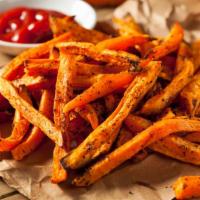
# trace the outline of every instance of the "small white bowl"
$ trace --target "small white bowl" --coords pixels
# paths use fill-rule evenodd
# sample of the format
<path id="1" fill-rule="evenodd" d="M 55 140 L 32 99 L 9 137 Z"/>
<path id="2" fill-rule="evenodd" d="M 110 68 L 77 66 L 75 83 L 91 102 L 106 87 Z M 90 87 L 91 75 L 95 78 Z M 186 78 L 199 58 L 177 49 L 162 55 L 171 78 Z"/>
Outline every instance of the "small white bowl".
<path id="1" fill-rule="evenodd" d="M 94 9 L 87 3 L 81 0 L 0 0 L 0 13 L 13 8 L 23 6 L 33 8 L 37 8 L 48 9 L 58 11 L 70 16 L 75 16 L 75 20 L 84 27 L 88 29 L 92 29 L 95 25 L 96 21 L 96 13 Z M 16 55 L 25 50 L 26 49 L 37 46 L 39 44 L 25 44 L 8 42 L 0 40 L 0 51 L 7 54 L 12 55 Z"/>

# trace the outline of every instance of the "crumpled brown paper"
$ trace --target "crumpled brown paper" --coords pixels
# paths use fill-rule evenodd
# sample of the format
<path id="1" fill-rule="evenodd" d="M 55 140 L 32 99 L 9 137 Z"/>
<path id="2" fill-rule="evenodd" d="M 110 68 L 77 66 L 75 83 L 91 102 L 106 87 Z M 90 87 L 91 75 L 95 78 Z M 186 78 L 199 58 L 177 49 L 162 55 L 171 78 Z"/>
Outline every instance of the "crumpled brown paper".
<path id="1" fill-rule="evenodd" d="M 153 36 L 166 36 L 171 26 L 175 22 L 180 22 L 183 27 L 185 31 L 185 37 L 186 41 L 190 42 L 196 39 L 200 38 L 200 0 L 159 0 L 161 1 L 155 0 L 128 0 L 114 11 L 114 16 L 121 18 L 129 13 L 134 17 L 138 23 L 142 25 L 142 26 L 146 32 Z"/>
<path id="2" fill-rule="evenodd" d="M 141 163 L 135 164 L 131 163 L 124 165 L 107 176 L 93 186 L 86 188 L 76 188 L 70 187 L 65 183 L 58 185 L 52 184 L 50 181 L 52 154 L 53 145 L 46 140 L 35 152 L 24 160 L 19 162 L 13 160 L 4 155 L 0 155 L 0 159 L 5 158 L 0 161 L 0 175 L 11 187 L 15 188 L 24 195 L 33 200 L 53 200 L 57 199 L 62 200 L 130 200 L 171 200 L 174 196 L 171 185 L 176 178 L 182 175 L 200 175 L 200 171 L 198 167 L 181 163 L 172 159 L 157 155 L 151 155 Z M 180 21 L 186 30 L 186 39 L 190 41 L 196 38 L 200 37 L 200 23 L 197 22 L 200 20 L 200 1 L 196 0 L 164 0 L 160 1 L 154 0 L 129 0 L 114 11 L 114 16 L 122 17 L 129 13 L 143 26 L 145 30 L 155 36 L 163 36 L 167 34 L 170 26 L 174 21 Z M 100 20 L 109 19 L 113 14 L 113 10 L 99 10 Z M 0 66 L 2 61 L 7 61 L 7 57 L 0 55 Z M 1 132 L 7 128 L 0 127 Z"/>

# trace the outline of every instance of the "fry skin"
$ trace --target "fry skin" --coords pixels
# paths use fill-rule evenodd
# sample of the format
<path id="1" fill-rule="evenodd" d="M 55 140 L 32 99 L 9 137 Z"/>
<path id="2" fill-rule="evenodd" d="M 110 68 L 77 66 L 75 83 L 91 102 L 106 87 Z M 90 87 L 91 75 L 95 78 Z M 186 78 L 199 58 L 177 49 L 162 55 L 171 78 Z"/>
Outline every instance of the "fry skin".
<path id="1" fill-rule="evenodd" d="M 92 184 L 101 178 L 120 165 L 124 162 L 129 159 L 141 150 L 153 143 L 173 133 L 185 131 L 188 132 L 198 131 L 200 128 L 200 120 L 177 119 L 173 119 L 167 119 L 159 121 L 155 123 L 151 126 L 137 135 L 129 141 L 123 145 L 113 151 L 100 161 L 95 164 L 86 171 L 82 176 L 78 177 L 73 180 L 73 185 L 78 186 L 87 186 Z"/>
<path id="2" fill-rule="evenodd" d="M 184 176 L 179 178 L 178 178 L 174 184 L 173 185 L 173 189 L 175 193 L 176 199 L 180 200 L 183 199 L 188 199 L 200 197 L 200 189 L 199 191 L 200 183 L 200 176 Z"/>
<path id="3" fill-rule="evenodd" d="M 13 124 L 13 128 L 11 134 L 11 135 L 6 138 L 0 138 L 0 152 L 6 152 L 11 150 L 21 142 L 23 138 L 26 134 L 28 130 L 30 125 L 29 121 L 26 120 L 20 113 L 20 112 L 16 110 L 15 113 Z M 30 104 L 32 104 L 32 102 L 25 88 L 21 87 L 19 90 L 19 93 L 25 101 L 26 101 Z"/>
<path id="4" fill-rule="evenodd" d="M 176 75 L 170 83 L 166 86 L 164 90 L 163 90 L 158 94 L 149 99 L 143 106 L 141 110 L 141 113 L 145 115 L 159 114 L 162 110 L 171 104 L 174 99 L 179 93 L 190 81 L 194 72 L 194 68 L 192 63 L 191 61 L 186 59 L 184 63 L 185 64 L 184 67 L 181 72 Z"/>
<path id="5" fill-rule="evenodd" d="M 76 169 L 82 167 L 90 161 L 98 156 L 103 153 L 107 152 L 110 148 L 116 137 L 118 133 L 118 130 L 121 125 L 123 121 L 128 115 L 130 111 L 135 109 L 138 103 L 155 83 L 157 76 L 160 72 L 161 68 L 160 62 L 150 62 L 149 66 L 148 66 L 150 70 L 148 70 L 137 75 L 131 83 L 124 94 L 124 95 L 119 104 L 113 113 L 101 124 L 91 133 L 89 135 L 79 146 L 62 160 L 62 165 L 66 168 L 71 167 L 69 168 Z"/>
<path id="6" fill-rule="evenodd" d="M 73 56 L 69 56 L 65 54 L 61 51 L 60 54 L 60 63 L 57 77 L 55 94 L 54 105 L 54 121 L 56 126 L 61 129 L 61 133 L 63 134 L 65 140 L 64 141 L 65 143 L 63 148 L 60 147 L 56 145 L 54 149 L 53 156 L 53 168 L 51 180 L 52 183 L 59 183 L 65 181 L 67 178 L 67 171 L 65 171 L 60 163 L 60 161 L 63 157 L 67 155 L 67 153 L 70 149 L 70 133 L 68 129 L 69 123 L 69 117 L 64 115 L 63 110 L 64 105 L 73 97 L 73 91 L 70 85 L 69 86 L 69 81 L 72 71 L 71 73 L 73 66 L 74 68 L 74 58 Z"/>
<path id="7" fill-rule="evenodd" d="M 41 143 L 43 140 L 45 136 L 43 132 L 37 127 L 33 127 L 28 137 L 21 143 L 11 151 L 12 155 L 15 160 L 21 160 L 26 156 L 33 152 Z M 51 90 L 44 90 L 40 101 L 39 110 L 40 112 L 48 118 L 50 119 L 52 115 L 52 110 L 54 94 Z"/>
<path id="8" fill-rule="evenodd" d="M 25 119 L 26 119 L 32 124 L 36 126 L 42 130 L 46 135 L 58 145 L 61 146 L 63 145 L 63 138 L 61 132 L 56 128 L 52 122 L 39 112 L 35 109 L 28 103 L 24 100 L 23 99 L 16 90 L 14 86 L 10 82 L 5 79 L 1 77 L 0 78 L 0 93 L 9 101 L 12 106 L 22 114 Z"/>
<path id="9" fill-rule="evenodd" d="M 149 40 L 148 37 L 142 35 L 140 36 L 122 36 L 105 40 L 101 42 L 99 42 L 96 46 L 96 48 L 100 51 L 104 50 L 105 49 L 116 50 L 120 50 L 125 51 L 129 49 L 130 47 L 134 47 L 136 45 L 140 45 L 145 43 Z"/>

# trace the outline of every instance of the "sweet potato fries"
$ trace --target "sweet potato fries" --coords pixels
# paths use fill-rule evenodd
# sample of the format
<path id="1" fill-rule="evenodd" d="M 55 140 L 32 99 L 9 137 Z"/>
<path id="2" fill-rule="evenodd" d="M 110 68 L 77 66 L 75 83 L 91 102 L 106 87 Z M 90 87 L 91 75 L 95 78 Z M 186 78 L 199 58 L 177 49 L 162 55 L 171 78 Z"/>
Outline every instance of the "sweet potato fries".
<path id="1" fill-rule="evenodd" d="M 143 159 L 149 155 L 148 148 L 153 153 L 159 153 L 186 163 L 200 165 L 200 117 L 200 82 L 199 69 L 200 42 L 196 42 L 190 46 L 183 41 L 184 33 L 182 27 L 177 22 L 173 25 L 169 34 L 166 38 L 153 38 L 143 33 L 141 28 L 132 19 L 113 19 L 119 26 L 117 37 L 112 37 L 98 31 L 85 29 L 77 24 L 71 16 L 64 18 L 51 18 L 50 22 L 55 38 L 37 47 L 26 51 L 12 60 L 7 66 L 0 80 L 0 116 L 12 116 L 13 111 L 10 107 L 14 108 L 15 112 L 12 131 L 9 137 L 0 137 L 0 152 L 10 151 L 15 160 L 20 160 L 27 156 L 40 145 L 45 137 L 49 138 L 55 145 L 53 156 L 52 175 L 51 181 L 56 184 L 67 180 L 73 169 L 73 179 L 67 181 L 76 186 L 87 186 L 94 183 L 129 159 L 137 157 Z M 182 177 L 173 185 L 177 197 L 182 199 L 200 195 L 196 184 L 200 185 L 199 177 Z M 88 170 L 81 174 L 79 168 Z M 141 151 L 146 152 L 144 156 L 139 156 Z M 11 118 L 6 118 L 1 123 Z"/>

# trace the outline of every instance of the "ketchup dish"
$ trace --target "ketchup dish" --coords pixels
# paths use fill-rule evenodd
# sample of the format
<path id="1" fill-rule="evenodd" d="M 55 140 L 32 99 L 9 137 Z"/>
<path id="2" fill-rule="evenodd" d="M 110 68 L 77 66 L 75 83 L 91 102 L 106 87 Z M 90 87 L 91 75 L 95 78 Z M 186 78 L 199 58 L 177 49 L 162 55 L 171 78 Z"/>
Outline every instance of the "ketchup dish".
<path id="1" fill-rule="evenodd" d="M 90 5 L 85 2 L 81 0 L 42 0 L 2 0 L 0 2 L 0 51 L 12 55 L 16 55 L 28 48 L 34 47 L 40 43 L 45 42 L 52 39 L 52 33 L 49 26 L 49 16 L 56 16 L 60 17 L 69 16 L 75 16 L 75 20 L 84 27 L 89 29 L 93 28 L 96 22 L 96 14 L 94 10 Z"/>

